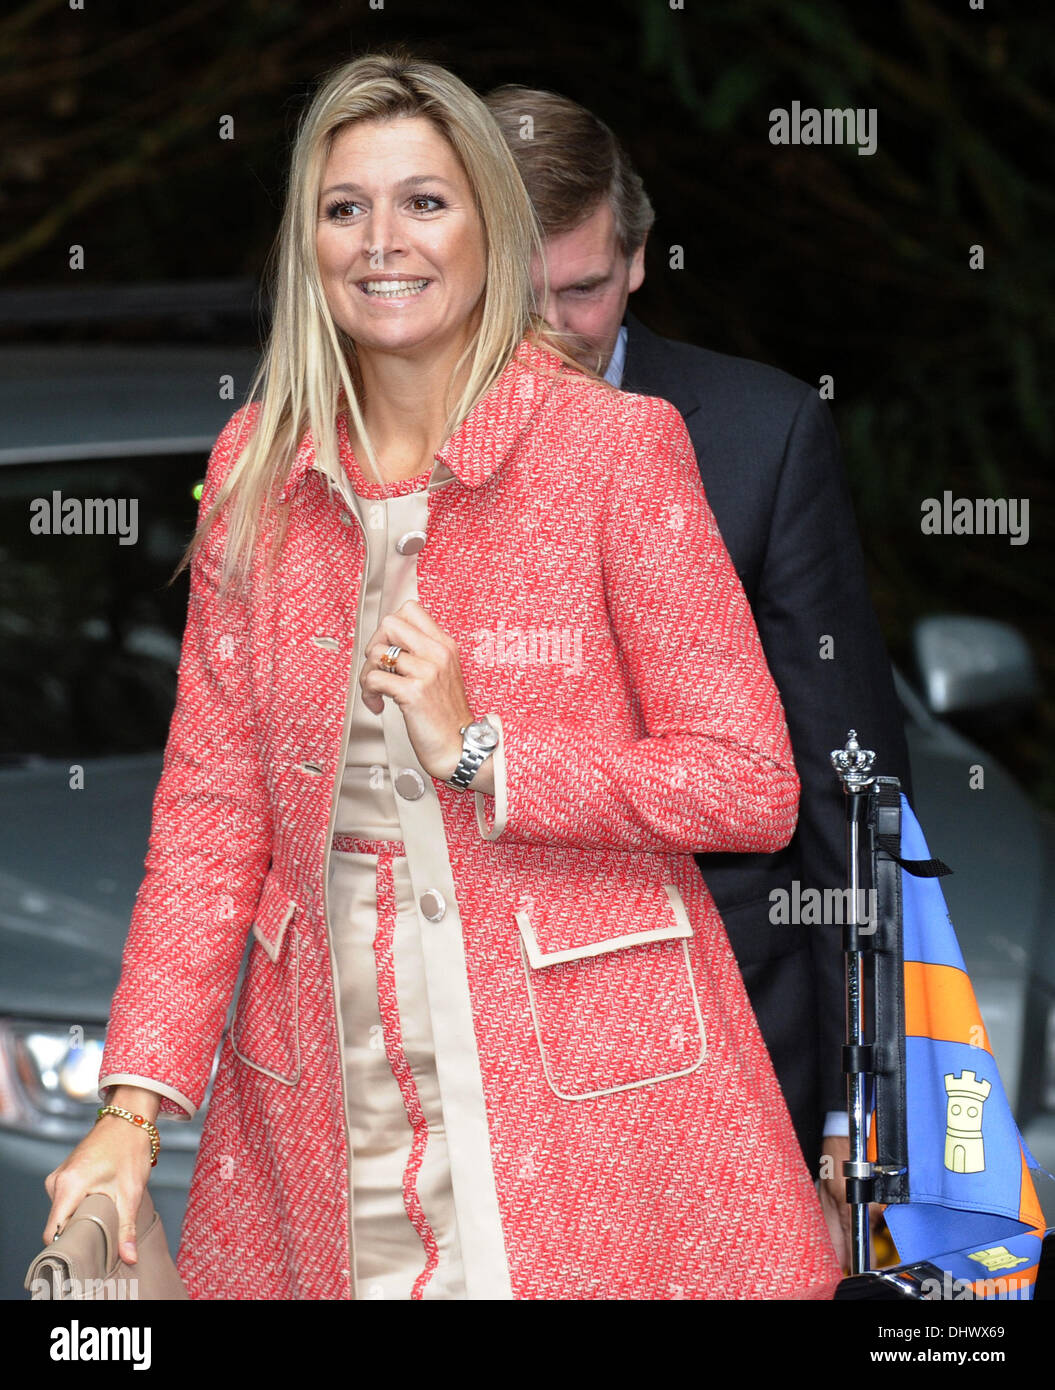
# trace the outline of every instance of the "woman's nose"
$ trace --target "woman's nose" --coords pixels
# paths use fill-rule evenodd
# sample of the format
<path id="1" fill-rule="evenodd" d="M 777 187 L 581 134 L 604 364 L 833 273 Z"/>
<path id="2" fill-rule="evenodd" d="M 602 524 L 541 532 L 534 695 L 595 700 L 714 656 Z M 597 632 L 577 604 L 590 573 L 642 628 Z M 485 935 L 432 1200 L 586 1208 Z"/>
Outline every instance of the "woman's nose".
<path id="1" fill-rule="evenodd" d="M 370 212 L 365 224 L 365 253 L 372 269 L 381 270 L 385 268 L 384 263 L 385 259 L 401 249 L 405 249 L 402 244 L 397 220 L 389 209 L 375 209 Z"/>

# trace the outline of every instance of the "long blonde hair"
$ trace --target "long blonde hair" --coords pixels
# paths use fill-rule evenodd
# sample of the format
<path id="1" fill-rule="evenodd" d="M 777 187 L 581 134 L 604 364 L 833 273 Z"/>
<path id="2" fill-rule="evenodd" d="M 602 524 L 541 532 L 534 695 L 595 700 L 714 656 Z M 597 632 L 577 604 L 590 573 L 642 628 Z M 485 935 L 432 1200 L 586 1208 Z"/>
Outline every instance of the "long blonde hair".
<path id="1" fill-rule="evenodd" d="M 221 593 L 234 581 L 248 582 L 254 552 L 269 508 L 278 516 L 267 563 L 269 571 L 288 522 L 288 505 L 276 500 L 301 437 L 310 428 L 317 462 L 332 491 L 341 475 L 336 418 L 342 387 L 354 431 L 365 447 L 364 473 L 381 481 L 377 459 L 364 424 L 359 393 L 361 386 L 354 341 L 333 321 L 322 287 L 316 248 L 317 203 L 329 151 L 338 132 L 355 122 L 417 116 L 428 119 L 459 156 L 473 191 L 486 239 L 486 282 L 480 323 L 452 371 L 451 385 L 471 357 L 464 388 L 447 413 L 447 438 L 499 376 L 525 335 L 554 353 L 566 367 L 599 381 L 599 375 L 576 360 L 540 316 L 530 277 L 531 257 L 536 255 L 545 284 L 545 259 L 540 225 L 501 131 L 481 99 L 455 75 L 437 64 L 415 58 L 402 44 L 345 62 L 325 75 L 298 123 L 280 227 L 264 268 L 274 309 L 266 346 L 245 401 L 260 400 L 254 429 L 190 542 L 172 578 L 190 561 L 229 498 L 233 495 L 220 580 Z M 235 453 L 247 415 L 244 411 L 236 436 Z"/>

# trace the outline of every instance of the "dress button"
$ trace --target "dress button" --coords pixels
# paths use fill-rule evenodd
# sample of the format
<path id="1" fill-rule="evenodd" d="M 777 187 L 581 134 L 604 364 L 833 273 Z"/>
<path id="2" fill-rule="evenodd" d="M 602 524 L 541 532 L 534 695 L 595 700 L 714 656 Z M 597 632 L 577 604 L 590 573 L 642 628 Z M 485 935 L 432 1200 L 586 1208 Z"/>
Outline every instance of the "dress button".
<path id="1" fill-rule="evenodd" d="M 445 914 L 446 904 L 444 898 L 437 890 L 427 890 L 419 900 L 419 908 L 428 921 L 440 921 Z"/>
<path id="2" fill-rule="evenodd" d="M 399 553 L 405 555 L 413 555 L 418 553 L 425 545 L 427 538 L 426 532 L 420 531 L 410 531 L 402 536 L 396 544 L 396 548 Z"/>
<path id="3" fill-rule="evenodd" d="M 424 781 L 414 769 L 404 768 L 399 771 L 394 780 L 395 789 L 405 800 L 417 800 L 423 795 L 425 788 Z"/>

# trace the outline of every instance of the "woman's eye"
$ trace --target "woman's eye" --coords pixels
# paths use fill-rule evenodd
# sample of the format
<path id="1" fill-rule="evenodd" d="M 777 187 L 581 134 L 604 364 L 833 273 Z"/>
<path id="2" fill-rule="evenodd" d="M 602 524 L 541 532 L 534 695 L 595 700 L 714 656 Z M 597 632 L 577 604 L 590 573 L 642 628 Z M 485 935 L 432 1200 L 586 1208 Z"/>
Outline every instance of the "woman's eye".
<path id="1" fill-rule="evenodd" d="M 411 199 L 411 207 L 418 212 L 429 212 L 441 209 L 447 205 L 444 199 L 436 195 L 430 195 L 418 194 Z M 361 206 L 349 200 L 332 202 L 327 208 L 327 215 L 329 219 L 336 222 L 353 220 L 354 214 L 347 216 L 338 215 L 347 209 L 357 209 Z M 420 204 L 433 204 L 436 206 L 416 206 Z"/>

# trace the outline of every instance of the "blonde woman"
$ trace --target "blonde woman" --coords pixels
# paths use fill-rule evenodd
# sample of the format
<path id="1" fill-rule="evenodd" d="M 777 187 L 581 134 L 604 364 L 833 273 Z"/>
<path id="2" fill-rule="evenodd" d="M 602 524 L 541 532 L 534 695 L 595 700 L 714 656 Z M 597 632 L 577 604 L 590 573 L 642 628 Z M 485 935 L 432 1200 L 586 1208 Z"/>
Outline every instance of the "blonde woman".
<path id="1" fill-rule="evenodd" d="M 719 917 L 693 862 L 694 851 L 778 850 L 794 831 L 798 791 L 783 715 L 744 595 L 711 518 L 684 423 L 668 402 L 617 392 L 578 366 L 537 317 L 529 275 L 539 230 L 505 143 L 482 102 L 450 72 L 398 50 L 342 64 L 324 80 L 299 126 L 275 263 L 275 316 L 260 376 L 213 448 L 190 560 L 191 594 L 175 710 L 102 1066 L 99 1094 L 114 1106 L 48 1181 L 48 1240 L 89 1190 L 114 1196 L 129 1258 L 153 1137 L 139 1120 L 195 1114 L 223 1040 L 176 1263 L 193 1298 L 606 1299 L 800 1296 L 839 1277 L 818 1204 Z M 250 951 L 228 1032 L 223 1029 L 249 932 Z"/>

